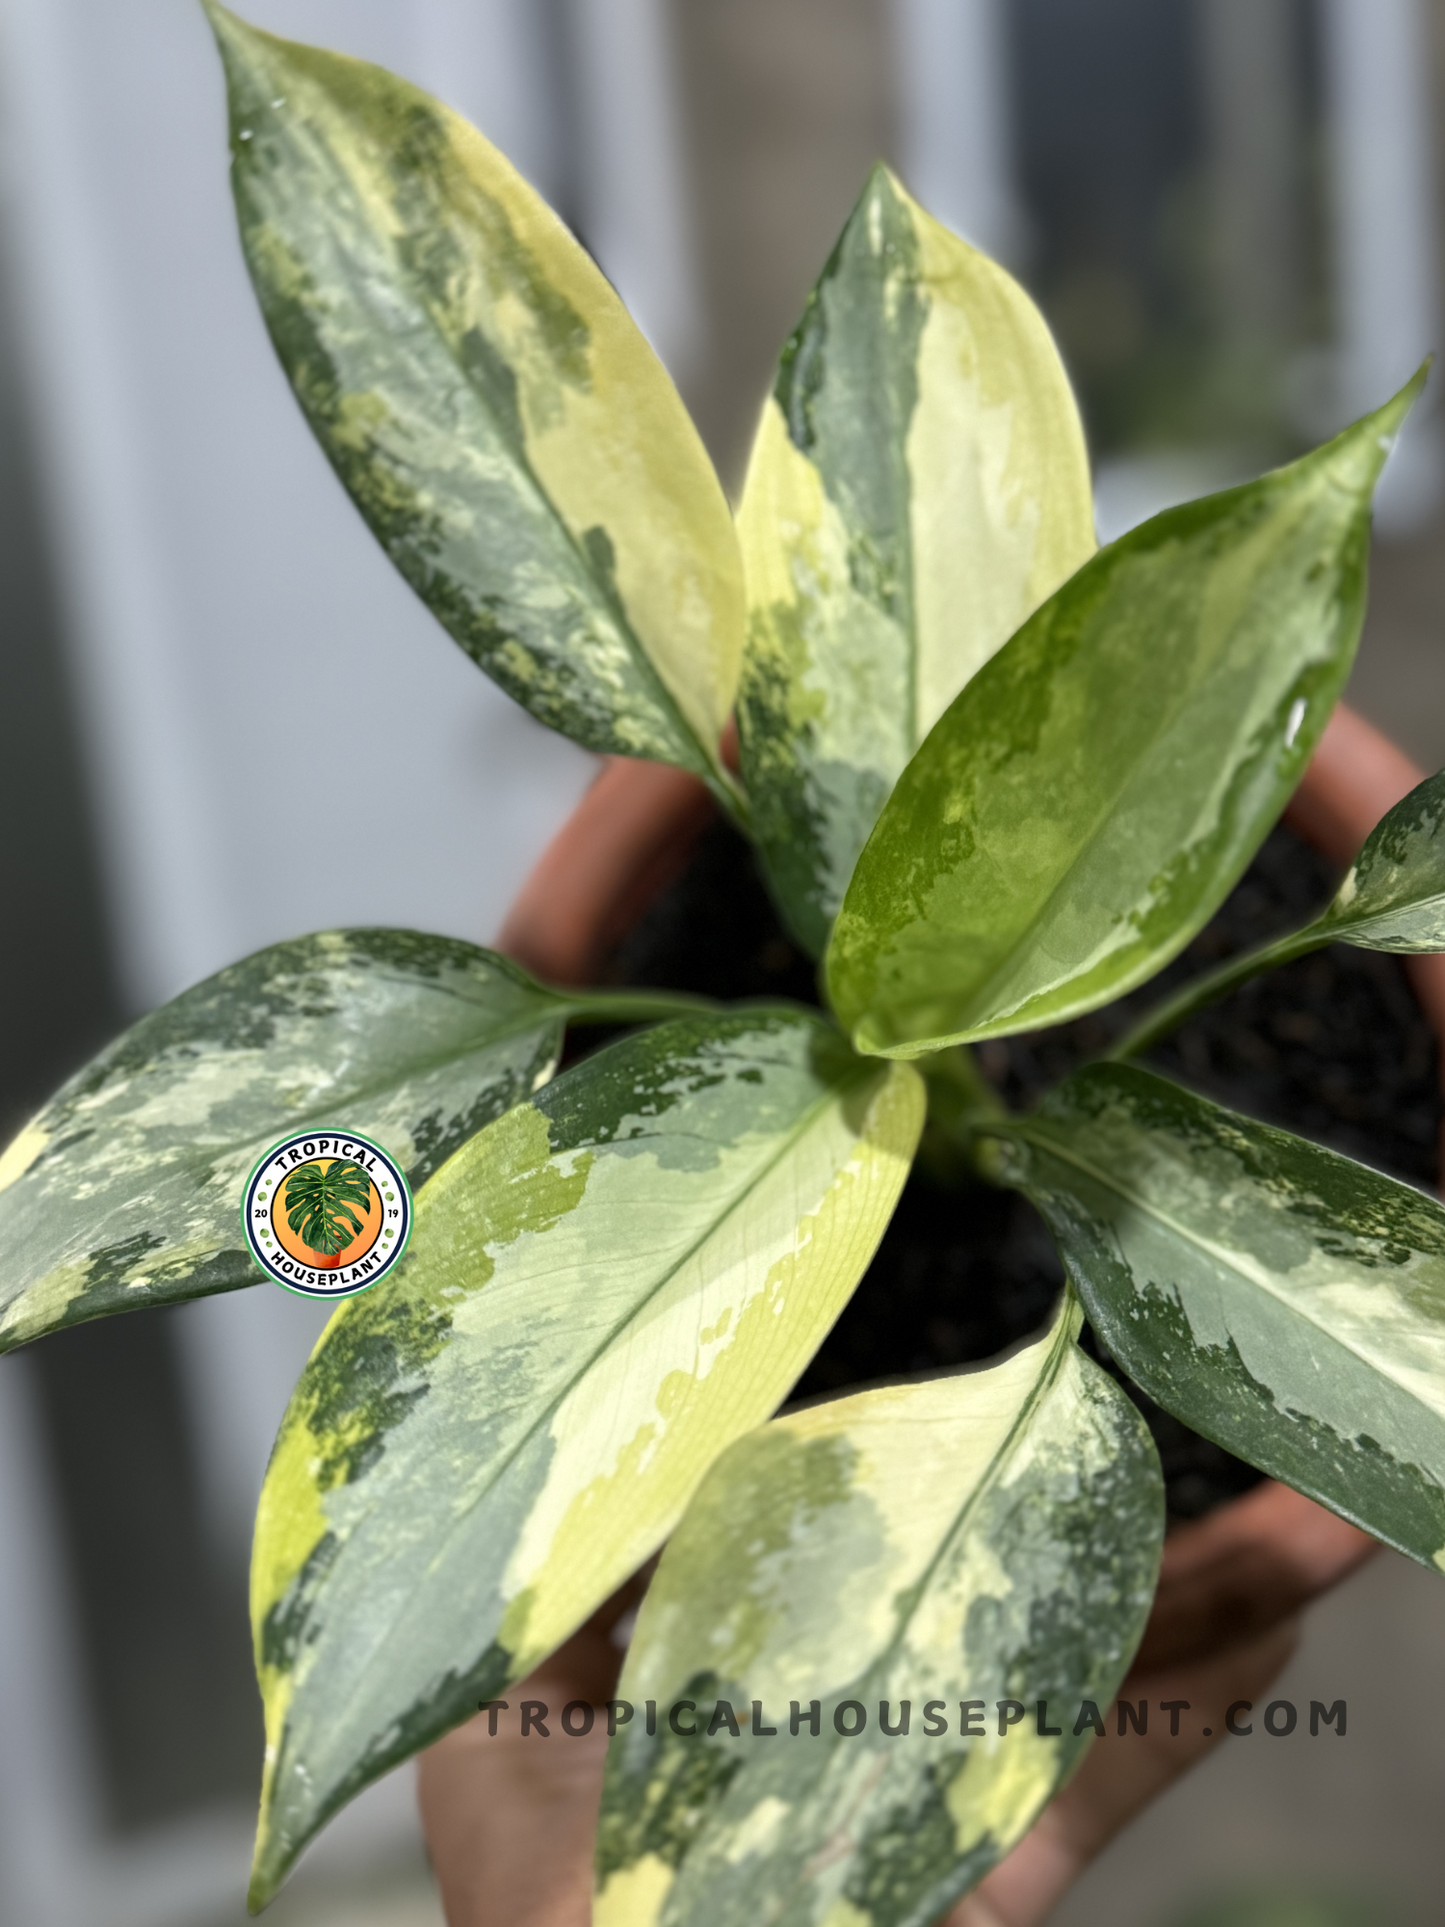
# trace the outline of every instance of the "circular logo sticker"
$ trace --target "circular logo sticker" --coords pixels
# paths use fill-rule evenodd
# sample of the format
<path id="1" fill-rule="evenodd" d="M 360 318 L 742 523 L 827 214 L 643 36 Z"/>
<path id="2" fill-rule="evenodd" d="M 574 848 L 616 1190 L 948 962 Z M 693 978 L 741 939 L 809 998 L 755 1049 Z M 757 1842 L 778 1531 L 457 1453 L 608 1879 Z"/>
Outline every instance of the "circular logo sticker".
<path id="1" fill-rule="evenodd" d="M 381 1147 L 356 1133 L 310 1131 L 285 1138 L 270 1149 L 253 1170 L 245 1190 L 242 1215 L 245 1239 L 254 1259 L 269 1278 L 289 1291 L 318 1298 L 348 1297 L 374 1286 L 395 1266 L 406 1246 L 412 1226 L 412 1197 L 401 1169 Z"/>

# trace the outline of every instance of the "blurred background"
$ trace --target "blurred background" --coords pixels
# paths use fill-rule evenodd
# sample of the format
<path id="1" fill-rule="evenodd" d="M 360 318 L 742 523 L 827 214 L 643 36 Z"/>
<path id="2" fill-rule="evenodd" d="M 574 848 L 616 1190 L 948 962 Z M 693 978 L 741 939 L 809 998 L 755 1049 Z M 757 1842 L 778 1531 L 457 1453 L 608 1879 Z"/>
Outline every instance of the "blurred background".
<path id="1" fill-rule="evenodd" d="M 233 234 L 219 65 L 194 0 L 0 0 L 0 889 L 9 935 L 0 949 L 0 1138 L 118 1025 L 244 952 L 311 928 L 400 923 L 487 941 L 536 856 L 592 778 L 592 759 L 532 724 L 474 670 L 394 577 L 312 444 L 267 345 Z M 385 63 L 447 98 L 514 158 L 598 256 L 668 364 L 733 490 L 776 353 L 875 156 L 886 156 L 933 211 L 1010 264 L 1045 307 L 1082 395 L 1096 463 L 1101 534 L 1288 457 L 1386 397 L 1441 340 L 1445 0 L 248 0 L 260 24 Z M 250 1513 L 285 1395 L 320 1325 L 312 1306 L 265 1288 L 163 1314 L 81 1328 L 0 1363 L 0 1924 L 33 1927 L 218 1927 L 239 1921 L 260 1744 L 243 1611 Z M 1349 1735 L 1233 1744 L 1101 1860 L 1058 1916 L 1069 1927 L 1211 1922 L 1435 1921 L 1445 1857 L 1435 1798 L 1445 1767 L 1445 1596 L 1435 1578 L 1384 1557 L 1316 1612 L 1280 1695 L 1349 1700 Z M 1398 450 L 1381 497 L 1371 617 L 1352 699 L 1431 770 L 1445 762 L 1445 442 L 1432 404 Z M 278 1927 L 437 1927 L 404 1772 L 335 1824 L 275 1910 Z M 324 876 L 285 855 L 296 812 L 338 778 L 377 862 Z M 282 714 L 255 696 L 282 669 L 296 701 Z"/>

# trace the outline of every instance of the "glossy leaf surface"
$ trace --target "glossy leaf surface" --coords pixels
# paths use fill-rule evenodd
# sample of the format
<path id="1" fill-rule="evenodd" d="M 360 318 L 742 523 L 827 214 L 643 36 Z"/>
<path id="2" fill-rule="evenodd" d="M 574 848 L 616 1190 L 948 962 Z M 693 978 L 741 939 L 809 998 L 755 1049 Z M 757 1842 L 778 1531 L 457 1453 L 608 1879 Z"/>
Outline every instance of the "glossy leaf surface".
<path id="1" fill-rule="evenodd" d="M 601 272 L 537 195 L 483 136 L 428 95 L 375 67 L 265 35 L 210 5 L 229 85 L 236 202 L 246 256 L 274 343 L 312 428 L 370 526 L 412 586 L 472 658 L 539 719 L 595 750 L 653 757 L 689 768 L 726 793 L 716 742 L 732 705 L 744 621 L 737 541 L 719 483 L 673 386 Z"/>
<path id="2" fill-rule="evenodd" d="M 717 1453 L 774 1411 L 847 1300 L 893 1211 L 922 1122 L 921 1082 L 910 1069 L 857 1058 L 835 1031 L 803 1012 L 782 1009 L 679 1022 L 633 1037 L 587 1060 L 466 1144 L 418 1196 L 411 1248 L 386 1287 L 343 1306 L 300 1380 L 277 1441 L 258 1514 L 251 1610 L 267 1720 L 268 1763 L 252 1899 L 265 1899 L 313 1831 L 352 1793 L 529 1671 L 657 1548 Z"/>
<path id="3" fill-rule="evenodd" d="M 1100 1337 L 1149 1396 L 1199 1432 L 1427 1564 L 1445 1567 L 1445 1209 L 1422 1193 L 1329 1151 L 1224 1109 L 1132 1066 L 1084 1070 L 1058 1089 L 1026 1124 L 1026 1141 L 1005 1166 L 1046 1215 Z"/>
<path id="4" fill-rule="evenodd" d="M 1319 924 L 1321 935 L 1362 947 L 1395 952 L 1432 952 L 1445 950 L 1445 772 L 1426 779 L 1388 813 L 1371 834 Z"/>
<path id="5" fill-rule="evenodd" d="M 419 1183 L 459 1144 L 531 1092 L 552 1073 L 569 1005 L 498 956 L 461 942 L 404 931 L 357 930 L 325 933 L 271 947 L 205 981 L 131 1028 L 68 1083 L 0 1158 L 0 1350 L 98 1315 L 201 1296 L 255 1283 L 261 1276 L 242 1241 L 240 1213 L 244 1184 L 255 1162 L 278 1138 L 310 1125 L 357 1130 L 383 1145 Z"/>
<path id="6" fill-rule="evenodd" d="M 1112 544 L 1075 575 L 975 677 L 935 728 L 900 780 L 858 864 L 828 950 L 828 980 L 834 1005 L 861 1048 L 903 1054 L 1059 1022 L 1117 997 L 1161 968 L 1207 920 L 1242 871 L 1301 776 L 1350 667 L 1362 620 L 1371 495 L 1390 443 L 1424 376 L 1390 404 L 1312 455 L 1255 483 L 1166 512 Z"/>
<path id="7" fill-rule="evenodd" d="M 1089 467 L 1074 397 L 1043 319 L 1013 278 L 926 214 L 881 165 L 863 193 L 786 349 L 753 453 L 739 518 L 749 602 L 749 634 L 738 701 L 743 762 L 757 836 L 779 897 L 803 941 L 819 955 L 856 860 L 890 790 L 924 737 L 967 680 L 1095 549 Z"/>
<path id="8" fill-rule="evenodd" d="M 930 1927 L 1026 1830 L 1088 1742 L 1074 1733 L 1082 1700 L 1107 1708 L 1140 1637 L 1153 1594 L 1163 1530 L 1163 1486 L 1153 1444 L 1138 1413 L 1121 1389 L 1077 1349 L 1078 1308 L 1067 1302 L 1052 1331 L 991 1370 L 881 1389 L 798 1412 L 743 1438 L 712 1470 L 666 1550 L 645 1601 L 617 1695 L 639 1709 L 610 1747 L 598 1849 L 597 1927 Z M 817 1700 L 821 1733 L 790 1732 L 790 1707 Z M 674 1733 L 669 1709 L 688 1700 L 697 1707 L 697 1737 Z M 997 1701 L 1015 1700 L 1027 1716 L 999 1735 Z M 964 1737 L 959 1702 L 973 1700 L 980 1734 Z M 719 1701 L 742 1716 L 737 1737 L 719 1719 Z M 879 1704 L 895 1729 L 909 1705 L 908 1733 L 883 1732 Z M 643 1706 L 658 1705 L 657 1736 L 646 1734 Z"/>

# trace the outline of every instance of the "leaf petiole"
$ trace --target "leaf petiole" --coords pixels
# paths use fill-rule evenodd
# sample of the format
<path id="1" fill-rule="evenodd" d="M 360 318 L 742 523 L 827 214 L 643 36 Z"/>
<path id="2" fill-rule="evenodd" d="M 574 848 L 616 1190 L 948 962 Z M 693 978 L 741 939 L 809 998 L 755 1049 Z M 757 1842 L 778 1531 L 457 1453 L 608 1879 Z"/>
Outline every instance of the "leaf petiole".
<path id="1" fill-rule="evenodd" d="M 719 1001 L 682 993 L 672 993 L 641 989 L 597 992 L 552 992 L 564 1007 L 559 1013 L 569 1024 L 640 1024 L 683 1016 L 716 1013 L 725 1007 Z"/>
<path id="2" fill-rule="evenodd" d="M 972 1048 L 962 1045 L 920 1059 L 916 1067 L 924 1074 L 927 1092 L 926 1127 L 918 1156 L 945 1182 L 958 1175 L 962 1166 L 970 1175 L 991 1178 L 991 1172 L 980 1159 L 982 1137 L 1010 1118 L 1007 1106 L 981 1070 Z"/>
<path id="3" fill-rule="evenodd" d="M 751 838 L 751 812 L 748 796 L 740 782 L 725 769 L 716 768 L 705 780 L 709 791 L 729 821 L 744 835 Z"/>
<path id="4" fill-rule="evenodd" d="M 1240 955 L 1184 985 L 1179 991 L 1156 1006 L 1108 1052 L 1104 1061 L 1121 1062 L 1140 1056 L 1187 1020 L 1256 975 L 1285 964 L 1337 940 L 1343 933 L 1318 919 L 1297 931 Z"/>

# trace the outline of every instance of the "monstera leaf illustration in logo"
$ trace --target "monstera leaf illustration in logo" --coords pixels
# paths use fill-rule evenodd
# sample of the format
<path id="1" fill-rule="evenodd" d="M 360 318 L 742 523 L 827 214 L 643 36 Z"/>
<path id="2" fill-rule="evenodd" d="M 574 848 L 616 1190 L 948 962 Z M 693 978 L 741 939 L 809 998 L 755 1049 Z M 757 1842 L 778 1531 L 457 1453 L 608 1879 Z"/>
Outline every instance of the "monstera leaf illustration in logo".
<path id="1" fill-rule="evenodd" d="M 285 1196 L 287 1219 L 292 1231 L 313 1251 L 334 1262 L 338 1255 L 363 1231 L 363 1221 L 351 1207 L 365 1214 L 371 1205 L 371 1180 L 363 1168 L 352 1160 L 336 1159 L 324 1165 L 317 1160 L 299 1165 L 286 1181 Z"/>

